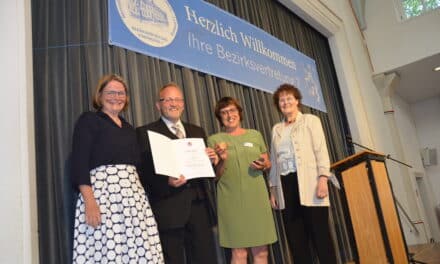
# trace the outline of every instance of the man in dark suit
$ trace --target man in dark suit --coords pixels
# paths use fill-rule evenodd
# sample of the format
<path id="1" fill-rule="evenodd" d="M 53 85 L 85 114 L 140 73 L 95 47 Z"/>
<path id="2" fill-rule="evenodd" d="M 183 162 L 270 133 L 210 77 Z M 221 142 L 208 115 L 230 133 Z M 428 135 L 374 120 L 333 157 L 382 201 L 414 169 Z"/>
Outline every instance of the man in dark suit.
<path id="1" fill-rule="evenodd" d="M 167 264 L 185 263 L 190 264 L 196 264 L 216 263 L 217 257 L 212 228 L 215 224 L 214 201 L 209 181 L 205 178 L 186 180 L 184 174 L 177 178 L 155 174 L 154 166 L 147 131 L 150 130 L 166 136 L 172 139 L 183 138 L 202 138 L 206 140 L 206 134 L 202 128 L 191 124 L 182 122 L 180 118 L 184 110 L 184 100 L 182 90 L 174 83 L 168 83 L 159 90 L 159 96 L 156 106 L 161 115 L 159 120 L 136 129 L 139 143 L 143 154 L 143 163 L 140 167 L 141 179 L 146 191 L 149 195 L 150 202 L 158 225 L 164 255 Z M 206 153 L 215 165 L 218 161 L 218 157 L 214 150 L 207 148 Z"/>

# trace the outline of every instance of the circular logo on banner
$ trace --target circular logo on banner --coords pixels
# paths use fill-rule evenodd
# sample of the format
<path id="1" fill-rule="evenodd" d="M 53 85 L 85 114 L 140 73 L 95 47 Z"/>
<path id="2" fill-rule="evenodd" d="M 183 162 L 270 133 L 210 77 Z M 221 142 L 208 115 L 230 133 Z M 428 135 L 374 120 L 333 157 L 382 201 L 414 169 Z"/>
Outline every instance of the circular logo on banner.
<path id="1" fill-rule="evenodd" d="M 156 47 L 164 47 L 170 44 L 174 39 L 176 35 L 178 26 L 175 14 L 170 4 L 165 0 L 116 0 L 116 6 L 123 21 L 132 34 L 133 34 L 144 43 Z"/>

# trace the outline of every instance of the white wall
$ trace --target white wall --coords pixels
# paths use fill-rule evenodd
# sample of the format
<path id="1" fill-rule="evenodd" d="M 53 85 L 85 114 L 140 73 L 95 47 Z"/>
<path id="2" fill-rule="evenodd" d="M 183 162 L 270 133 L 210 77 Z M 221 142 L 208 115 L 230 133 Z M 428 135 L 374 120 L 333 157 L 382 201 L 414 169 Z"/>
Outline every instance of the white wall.
<path id="1" fill-rule="evenodd" d="M 415 172 L 423 173 L 424 169 L 421 160 L 420 151 L 411 151 L 413 150 L 417 150 L 421 147 L 417 135 L 416 124 L 411 111 L 410 105 L 405 101 L 399 95 L 395 94 L 393 97 L 394 108 L 396 113 L 396 118 L 399 125 L 399 129 L 401 130 L 401 135 L 404 140 L 405 148 L 405 160 L 412 166 Z"/>
<path id="2" fill-rule="evenodd" d="M 440 239 L 440 228 L 437 222 L 434 207 L 439 202 L 434 202 L 439 191 L 435 184 L 426 173 L 421 160 L 420 149 L 424 146 L 420 142 L 420 132 L 425 131 L 427 127 L 420 126 L 420 116 L 415 117 L 410 105 L 397 95 L 395 95 L 393 100 L 397 125 L 403 140 L 404 156 L 404 161 L 413 167 L 410 171 L 410 187 L 413 191 L 408 193 L 411 199 L 413 193 L 417 194 L 415 197 L 418 203 L 417 209 L 410 212 L 411 220 L 423 220 L 423 223 L 417 224 L 417 229 L 421 232 L 425 232 L 427 240 L 433 238 L 438 242 Z M 440 110 L 440 103 L 437 99 L 438 109 L 425 109 L 422 118 L 427 115 L 434 116 L 434 112 L 427 112 L 431 110 Z M 440 121 L 437 117 L 437 139 L 440 135 Z M 422 104 L 422 108 L 426 108 L 426 104 Z"/>
<path id="3" fill-rule="evenodd" d="M 425 167 L 426 175 L 429 179 L 432 185 L 436 190 L 435 195 L 435 201 L 436 205 L 440 204 L 440 193 L 439 189 L 440 183 L 440 119 L 439 115 L 440 111 L 440 97 L 435 97 L 412 105 L 411 108 L 415 121 L 418 139 L 421 148 L 427 147 L 437 149 L 437 154 L 438 164 L 436 165 Z"/>
<path id="4" fill-rule="evenodd" d="M 373 70 L 370 64 L 368 50 L 365 48 L 363 38 L 355 20 L 352 10 L 346 0 L 345 4 L 341 4 L 339 9 L 334 11 L 341 17 L 344 22 L 344 26 L 347 41 L 350 52 L 351 61 L 345 61 L 348 65 L 343 66 L 339 65 L 335 65 L 339 76 L 341 67 L 352 68 L 355 81 L 346 87 L 340 86 L 347 112 L 352 110 L 354 114 L 347 114 L 355 119 L 349 119 L 350 129 L 355 132 L 358 130 L 359 134 L 353 133 L 353 140 L 394 158 L 398 160 L 404 160 L 402 145 L 401 141 L 404 137 L 396 126 L 396 122 L 395 117 L 385 115 L 385 111 L 390 110 L 383 100 L 384 95 L 373 81 Z M 413 190 L 408 170 L 397 163 L 387 160 L 387 167 L 393 187 L 394 194 L 399 201 L 409 214 L 412 217 L 418 218 L 419 214 L 417 205 L 416 196 Z M 417 244 L 426 242 L 426 236 L 415 234 L 412 230 L 410 225 L 405 225 L 403 220 L 402 225 L 406 240 L 408 244 Z M 335 44 L 332 50 L 334 56 L 341 52 L 339 44 Z M 355 91 L 353 90 L 358 90 L 361 102 L 351 96 Z M 329 42 L 332 43 L 333 36 Z M 343 58 L 348 55 L 342 55 Z M 344 81 L 339 80 L 341 84 Z M 353 105 L 348 108 L 347 105 Z M 335 59 L 335 63 L 339 60 Z"/>
<path id="5" fill-rule="evenodd" d="M 373 74 L 391 71 L 396 68 L 430 56 L 434 54 L 440 53 L 440 32 L 437 28 L 440 24 L 440 9 L 411 19 L 401 22 L 395 7 L 395 0 L 370 0 L 366 2 L 365 16 L 367 27 L 364 34 L 373 66 Z M 435 183 L 430 181 L 432 177 L 424 177 L 426 172 L 421 163 L 419 151 L 423 144 L 419 140 L 422 133 L 436 133 L 432 131 L 423 131 L 429 127 L 420 127 L 416 117 L 410 111 L 411 106 L 402 99 L 396 95 L 390 95 L 393 99 L 392 107 L 396 131 L 392 137 L 398 158 L 410 163 L 414 168 L 391 177 L 395 188 L 396 195 L 400 200 L 404 200 L 404 206 L 412 220 L 420 220 L 425 223 L 417 226 L 421 230 L 425 230 L 427 239 L 433 238 L 440 241 L 440 231 L 433 212 L 433 206 L 438 203 L 439 191 L 435 187 Z M 424 243 L 423 239 L 412 232 L 405 232 L 408 244 Z M 400 185 L 397 177 L 404 177 Z"/>
<path id="6" fill-rule="evenodd" d="M 380 73 L 385 72 L 435 54 L 440 53 L 440 30 L 438 29 L 440 25 L 440 10 L 436 10 L 419 17 L 413 18 L 406 21 L 400 21 L 393 2 L 401 0 L 367 0 L 365 8 L 365 15 L 367 27 L 364 32 L 375 73 Z"/>
<path id="7" fill-rule="evenodd" d="M 0 1 L 0 30 L 2 34 L 2 39 L 0 43 L 0 71 L 2 75 L 2 101 L 0 105 L 0 164 L 1 168 L 0 179 L 0 210 L 1 214 L 0 227 L 0 263 L 38 263 L 37 223 L 36 210 L 35 169 L 34 134 L 33 117 L 32 64 L 32 47 L 30 11 L 30 0 L 16 0 L 14 1 Z"/>

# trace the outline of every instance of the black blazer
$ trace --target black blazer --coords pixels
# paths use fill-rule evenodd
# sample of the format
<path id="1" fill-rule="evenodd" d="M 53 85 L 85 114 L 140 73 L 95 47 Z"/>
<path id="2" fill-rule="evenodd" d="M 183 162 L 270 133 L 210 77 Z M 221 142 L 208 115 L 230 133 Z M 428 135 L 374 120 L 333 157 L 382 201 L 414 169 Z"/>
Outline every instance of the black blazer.
<path id="1" fill-rule="evenodd" d="M 208 202 L 209 212 L 212 217 L 213 225 L 215 221 L 215 214 L 214 185 L 213 180 L 205 178 L 193 179 L 186 184 L 177 188 L 168 185 L 168 176 L 156 174 L 155 172 L 150 145 L 147 132 L 149 130 L 159 133 L 173 139 L 177 139 L 176 135 L 170 131 L 161 118 L 159 120 L 144 126 L 138 127 L 136 130 L 138 140 L 142 154 L 142 162 L 139 170 L 142 183 L 148 195 L 155 216 L 158 224 L 159 229 L 166 229 L 179 227 L 183 227 L 187 221 L 190 215 L 191 203 L 194 198 L 194 193 L 189 190 L 189 185 L 195 186 L 196 184 L 204 193 L 204 195 Z M 202 138 L 206 141 L 206 134 L 202 128 L 191 124 L 182 122 L 184 127 L 187 138 Z"/>

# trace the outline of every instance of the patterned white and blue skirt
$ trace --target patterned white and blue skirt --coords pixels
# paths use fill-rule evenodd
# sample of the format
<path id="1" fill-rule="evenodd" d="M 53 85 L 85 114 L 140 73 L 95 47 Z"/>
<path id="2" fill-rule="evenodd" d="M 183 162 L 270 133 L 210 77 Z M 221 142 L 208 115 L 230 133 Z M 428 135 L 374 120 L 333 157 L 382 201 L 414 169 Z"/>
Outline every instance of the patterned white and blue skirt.
<path id="1" fill-rule="evenodd" d="M 147 197 L 141 184 L 135 167 L 131 165 L 104 165 L 91 170 L 90 174 L 93 191 L 101 212 L 101 223 L 96 229 L 86 224 L 84 199 L 80 193 L 76 206 L 73 248 L 73 263 L 144 263 L 149 264 L 164 263 L 163 254 L 156 222 Z"/>

